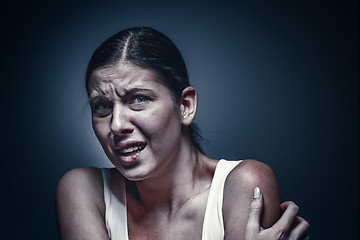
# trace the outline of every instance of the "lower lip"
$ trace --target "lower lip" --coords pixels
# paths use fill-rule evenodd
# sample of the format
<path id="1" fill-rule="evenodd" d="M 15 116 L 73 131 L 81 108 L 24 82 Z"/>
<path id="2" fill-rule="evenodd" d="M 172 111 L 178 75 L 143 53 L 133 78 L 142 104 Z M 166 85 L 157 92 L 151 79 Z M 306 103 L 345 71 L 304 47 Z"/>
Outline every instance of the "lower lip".
<path id="1" fill-rule="evenodd" d="M 145 149 L 142 149 L 142 150 L 138 152 L 134 152 L 133 154 L 125 155 L 119 154 L 121 164 L 125 167 L 130 167 L 135 165 L 139 162 L 140 158 L 140 153 Z"/>

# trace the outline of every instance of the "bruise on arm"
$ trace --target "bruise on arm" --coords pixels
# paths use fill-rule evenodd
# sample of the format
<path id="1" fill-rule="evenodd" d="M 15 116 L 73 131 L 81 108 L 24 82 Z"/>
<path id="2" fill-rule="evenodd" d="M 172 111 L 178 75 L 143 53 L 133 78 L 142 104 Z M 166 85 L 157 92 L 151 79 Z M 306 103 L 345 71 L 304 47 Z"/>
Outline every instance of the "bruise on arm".
<path id="1" fill-rule="evenodd" d="M 280 197 L 277 183 L 274 175 L 270 167 L 263 163 L 253 160 L 245 160 L 237 166 L 227 177 L 224 188 L 223 213 L 225 233 L 225 239 L 243 239 L 245 234 L 245 229 L 248 217 L 250 204 L 253 199 L 254 188 L 257 186 L 261 189 L 264 200 L 264 207 L 261 222 L 261 226 L 264 228 L 269 228 L 278 220 L 281 214 L 280 207 Z"/>

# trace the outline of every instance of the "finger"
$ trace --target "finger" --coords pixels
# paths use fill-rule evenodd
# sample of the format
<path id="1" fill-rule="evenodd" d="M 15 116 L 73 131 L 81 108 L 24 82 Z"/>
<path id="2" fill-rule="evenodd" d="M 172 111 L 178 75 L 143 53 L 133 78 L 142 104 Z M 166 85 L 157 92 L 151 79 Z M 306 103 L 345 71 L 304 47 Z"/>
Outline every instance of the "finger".
<path id="1" fill-rule="evenodd" d="M 291 231 L 289 235 L 289 239 L 306 239 L 306 232 L 310 225 L 304 218 L 297 216 L 296 217 L 295 222 L 297 223 Z"/>
<path id="2" fill-rule="evenodd" d="M 254 190 L 254 196 L 250 206 L 249 213 L 248 221 L 246 227 L 246 235 L 250 237 L 250 239 L 253 239 L 249 236 L 254 236 L 259 233 L 260 229 L 260 218 L 263 207 L 263 199 L 262 194 L 259 188 L 257 186 Z"/>
<path id="3" fill-rule="evenodd" d="M 273 232 L 274 230 L 274 235 L 281 239 L 287 236 L 288 233 L 290 228 L 294 221 L 299 209 L 297 205 L 290 201 L 288 202 L 283 203 L 279 206 L 284 210 L 284 212 L 279 220 L 271 228 Z"/>
<path id="4" fill-rule="evenodd" d="M 297 206 L 294 202 L 290 201 L 286 201 L 288 202 L 284 202 L 280 204 L 281 209 L 284 211 L 290 206 L 294 206 L 294 204 L 297 208 Z"/>

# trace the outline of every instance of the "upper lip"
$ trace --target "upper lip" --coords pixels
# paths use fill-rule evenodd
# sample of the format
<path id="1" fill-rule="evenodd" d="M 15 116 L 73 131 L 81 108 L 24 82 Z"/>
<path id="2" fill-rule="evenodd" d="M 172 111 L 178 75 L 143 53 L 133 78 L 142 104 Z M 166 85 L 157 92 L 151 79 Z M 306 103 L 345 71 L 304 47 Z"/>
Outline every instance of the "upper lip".
<path id="1" fill-rule="evenodd" d="M 117 144 L 114 148 L 116 150 L 121 151 L 128 148 L 133 147 L 142 147 L 146 145 L 146 143 L 141 141 L 127 141 L 129 142 L 125 142 Z"/>

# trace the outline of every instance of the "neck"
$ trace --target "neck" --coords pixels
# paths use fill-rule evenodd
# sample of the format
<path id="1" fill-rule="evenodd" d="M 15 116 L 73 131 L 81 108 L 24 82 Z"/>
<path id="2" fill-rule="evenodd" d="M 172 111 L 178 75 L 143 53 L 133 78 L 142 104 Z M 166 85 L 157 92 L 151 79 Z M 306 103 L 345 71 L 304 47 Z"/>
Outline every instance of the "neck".
<path id="1" fill-rule="evenodd" d="M 187 145 L 181 149 L 176 159 L 172 159 L 167 166 L 165 166 L 157 177 L 152 178 L 136 182 L 137 190 L 139 194 L 140 202 L 146 211 L 152 211 L 156 209 L 158 211 L 167 211 L 169 216 L 173 215 L 187 202 L 193 197 L 208 189 L 211 182 L 211 176 L 208 175 L 207 167 L 204 166 L 206 157 L 197 150 L 191 143 L 187 143 Z"/>

